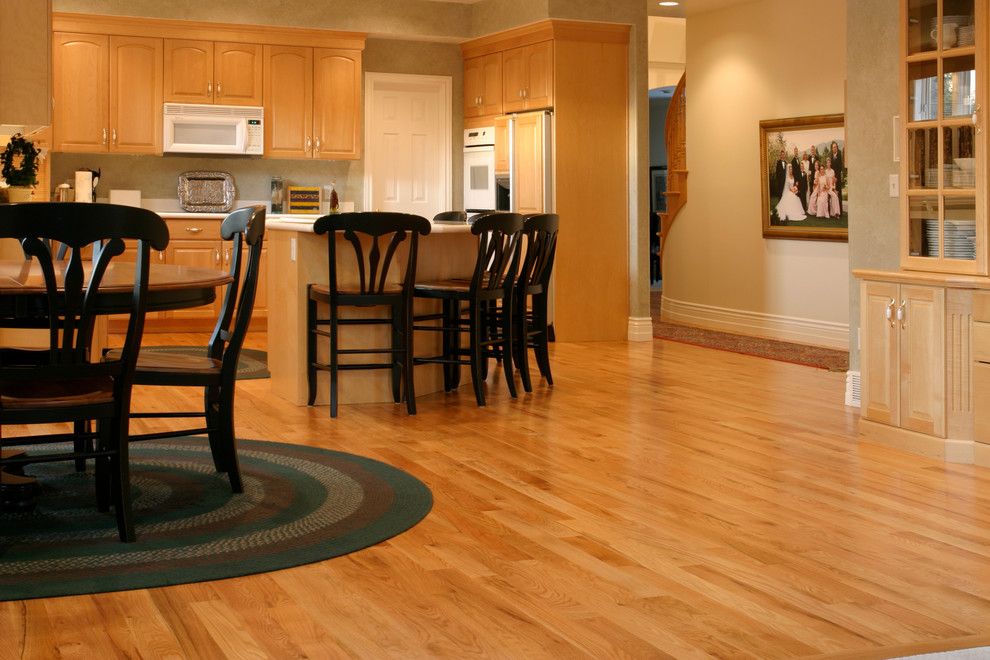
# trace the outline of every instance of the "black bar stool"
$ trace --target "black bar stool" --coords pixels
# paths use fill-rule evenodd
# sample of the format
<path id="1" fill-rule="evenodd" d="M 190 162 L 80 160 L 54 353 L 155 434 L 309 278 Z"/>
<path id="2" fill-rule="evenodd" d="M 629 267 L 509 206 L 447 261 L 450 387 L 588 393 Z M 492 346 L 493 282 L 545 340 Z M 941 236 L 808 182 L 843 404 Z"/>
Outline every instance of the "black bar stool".
<path id="1" fill-rule="evenodd" d="M 524 220 L 525 254 L 514 294 L 514 343 L 515 359 L 525 391 L 532 392 L 528 360 L 528 349 L 534 349 L 539 371 L 549 385 L 553 384 L 549 360 L 548 296 L 550 279 L 554 263 L 559 221 L 557 214 L 531 214 Z"/>
<path id="2" fill-rule="evenodd" d="M 307 321 L 307 352 L 308 404 L 313 405 L 316 395 L 316 371 L 330 372 L 330 417 L 337 417 L 338 397 L 338 371 L 345 370 L 387 369 L 392 371 L 393 400 L 397 403 L 401 402 L 400 381 L 404 386 L 408 414 L 416 413 L 412 366 L 412 303 L 419 235 L 428 235 L 431 229 L 430 221 L 420 216 L 400 213 L 369 212 L 330 215 L 319 218 L 314 225 L 314 234 L 328 234 L 329 284 L 310 284 L 308 288 Z M 342 325 L 391 325 L 391 345 L 385 348 L 340 349 L 337 329 Z M 341 288 L 338 282 L 337 233 L 352 245 L 356 261 L 359 281 L 356 288 Z M 339 318 L 340 306 L 369 307 L 382 306 L 390 309 L 389 317 Z M 389 277 L 396 250 L 408 239 L 408 249 L 404 272 L 400 283 Z M 339 355 L 382 354 L 391 356 L 388 362 L 339 364 Z M 319 363 L 316 358 L 316 342 L 318 336 L 329 337 L 329 363 Z M 317 318 L 317 303 L 329 304 L 329 318 Z M 362 238 L 371 245 L 366 254 Z M 380 242 L 384 242 L 384 254 Z"/>
<path id="3" fill-rule="evenodd" d="M 415 364 L 438 363 L 444 365 L 444 385 L 447 392 L 456 388 L 459 382 L 459 365 L 469 365 L 478 406 L 486 405 L 483 385 L 488 357 L 494 357 L 502 362 L 510 395 L 517 397 L 512 372 L 512 324 L 511 303 L 520 254 L 523 217 L 515 213 L 492 213 L 477 219 L 470 228 L 478 238 L 477 260 L 471 280 L 453 280 L 417 283 L 415 297 L 443 300 L 443 313 L 416 317 L 417 321 L 441 321 L 441 325 L 415 325 L 413 329 L 443 333 L 443 351 L 442 355 L 414 358 Z M 492 311 L 500 300 L 509 313 L 500 315 L 499 323 L 492 323 Z M 469 346 L 462 350 L 459 339 L 461 332 L 469 335 Z M 461 303 L 467 303 L 467 310 L 462 310 Z"/>

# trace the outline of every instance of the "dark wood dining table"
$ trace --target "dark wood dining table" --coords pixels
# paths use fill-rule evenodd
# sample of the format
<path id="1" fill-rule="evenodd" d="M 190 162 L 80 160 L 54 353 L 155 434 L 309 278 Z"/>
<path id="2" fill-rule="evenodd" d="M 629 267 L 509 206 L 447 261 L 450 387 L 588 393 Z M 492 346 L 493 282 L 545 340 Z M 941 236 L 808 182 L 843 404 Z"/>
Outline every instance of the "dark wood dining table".
<path id="1" fill-rule="evenodd" d="M 225 271 L 177 265 L 152 263 L 150 267 L 147 297 L 147 311 L 166 311 L 210 304 L 216 299 L 216 289 L 232 281 L 230 274 Z M 47 327 L 47 293 L 40 267 L 36 261 L 16 260 L 0 260 L 0 328 L 30 328 Z M 104 276 L 97 301 L 98 314 L 129 313 L 134 280 L 134 268 L 131 262 L 112 262 Z M 8 505 L 13 501 L 33 497 L 33 479 L 0 472 L 0 498 Z M 59 261 L 55 263 L 57 280 L 61 283 L 67 262 Z M 94 337 L 95 350 L 101 348 L 106 338 Z M 91 264 L 87 261 L 84 265 L 85 277 L 89 277 Z"/>
<path id="2" fill-rule="evenodd" d="M 216 298 L 216 288 L 232 281 L 227 271 L 176 265 L 152 263 L 150 267 L 147 300 L 147 311 L 165 311 L 211 304 Z M 47 294 L 40 267 L 36 261 L 14 260 L 0 260 L 0 319 L 12 321 L 42 317 L 47 314 Z M 134 279 L 133 263 L 120 261 L 110 263 L 101 285 L 98 307 L 100 314 L 124 313 L 129 312 Z M 61 282 L 67 261 L 55 262 L 57 280 Z M 85 276 L 89 276 L 91 265 L 87 261 L 84 265 Z"/>

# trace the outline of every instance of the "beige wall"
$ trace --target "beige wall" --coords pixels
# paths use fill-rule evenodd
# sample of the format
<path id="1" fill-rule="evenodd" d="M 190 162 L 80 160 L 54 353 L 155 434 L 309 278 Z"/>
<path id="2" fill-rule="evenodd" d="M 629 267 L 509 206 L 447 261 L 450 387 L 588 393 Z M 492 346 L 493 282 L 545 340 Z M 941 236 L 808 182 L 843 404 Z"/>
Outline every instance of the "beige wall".
<path id="1" fill-rule="evenodd" d="M 677 85 L 684 71 L 686 55 L 686 19 L 680 18 L 648 16 L 649 40 L 649 89 Z"/>
<path id="2" fill-rule="evenodd" d="M 871 0 L 867 3 L 850 1 L 848 9 L 848 107 L 847 135 L 851 144 L 869 144 L 869 148 L 851 150 L 847 162 L 857 188 L 864 191 L 850 211 L 850 230 L 849 255 L 851 268 L 869 268 L 895 270 L 899 269 L 899 199 L 887 196 L 889 175 L 899 173 L 899 164 L 893 161 L 892 116 L 899 114 L 899 48 L 897 27 L 899 23 L 899 0 Z M 859 323 L 859 282 L 849 277 L 850 311 L 850 369 L 858 369 L 859 357 L 857 342 Z"/>
<path id="3" fill-rule="evenodd" d="M 687 62 L 688 84 L 687 127 L 689 200 L 670 233 L 664 257 L 664 296 L 683 302 L 833 324 L 848 323 L 848 246 L 844 243 L 763 239 L 761 232 L 761 189 L 758 124 L 760 120 L 842 112 L 846 69 L 846 29 L 845 0 L 822 3 L 805 0 L 762 0 L 691 16 L 687 22 Z M 859 204 L 859 177 L 851 165 L 850 206 Z M 798 50 L 813 34 L 818 51 L 813 54 Z"/>

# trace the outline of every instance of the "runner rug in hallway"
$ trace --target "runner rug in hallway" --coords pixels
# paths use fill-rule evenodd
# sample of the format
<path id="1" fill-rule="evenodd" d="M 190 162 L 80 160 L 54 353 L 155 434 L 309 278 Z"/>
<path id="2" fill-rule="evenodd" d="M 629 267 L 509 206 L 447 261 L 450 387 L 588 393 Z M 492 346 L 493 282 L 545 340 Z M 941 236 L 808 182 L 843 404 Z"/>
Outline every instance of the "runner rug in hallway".
<path id="1" fill-rule="evenodd" d="M 848 370 L 848 352 L 819 347 L 748 336 L 739 335 L 664 322 L 654 318 L 653 323 L 653 335 L 657 338 L 749 355 L 821 368 L 832 371 L 843 372 Z"/>
<path id="2" fill-rule="evenodd" d="M 0 601 L 124 590 L 220 579 L 276 570 L 335 557 L 377 544 L 412 527 L 426 516 L 432 505 L 432 492 L 421 482 L 406 472 L 369 458 L 306 446 L 239 439 L 238 443 L 244 493 L 232 495 L 226 475 L 216 473 L 206 438 L 185 438 L 172 441 L 149 441 L 130 445 L 130 458 L 136 543 L 119 542 L 114 514 L 96 511 L 92 460 L 86 473 L 75 473 L 72 462 L 27 465 L 24 472 L 38 478 L 37 508 L 31 513 L 0 513 Z"/>

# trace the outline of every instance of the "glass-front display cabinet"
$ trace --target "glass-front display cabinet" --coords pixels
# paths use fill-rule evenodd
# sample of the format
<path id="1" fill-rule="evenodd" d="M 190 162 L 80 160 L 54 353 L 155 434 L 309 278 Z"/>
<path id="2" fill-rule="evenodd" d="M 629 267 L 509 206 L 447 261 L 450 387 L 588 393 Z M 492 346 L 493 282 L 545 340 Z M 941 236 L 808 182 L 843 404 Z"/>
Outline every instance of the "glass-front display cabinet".
<path id="1" fill-rule="evenodd" d="M 987 275 L 986 135 L 985 122 L 987 60 L 986 43 L 987 2 L 983 0 L 902 0 L 902 120 L 903 126 L 901 164 L 902 205 L 901 262 L 905 269 Z"/>

